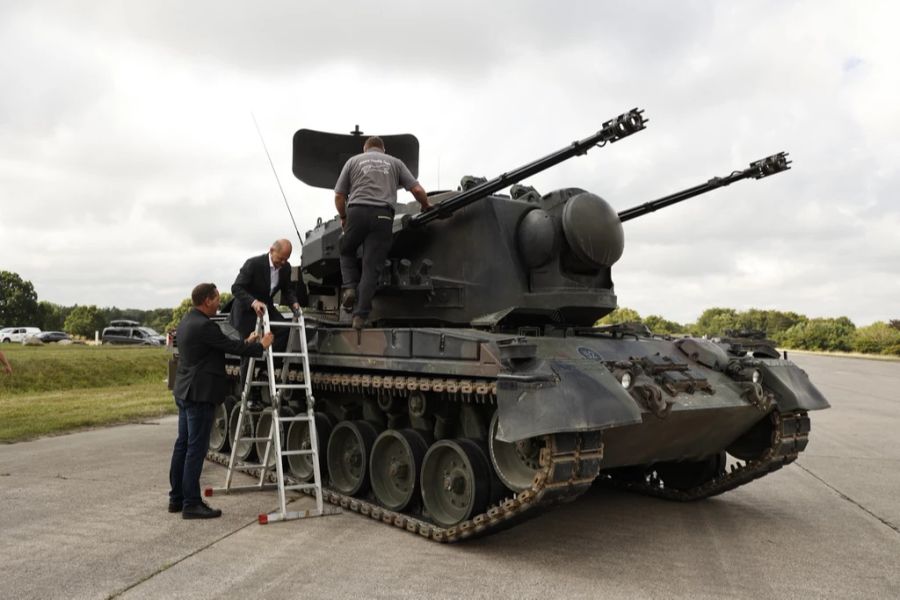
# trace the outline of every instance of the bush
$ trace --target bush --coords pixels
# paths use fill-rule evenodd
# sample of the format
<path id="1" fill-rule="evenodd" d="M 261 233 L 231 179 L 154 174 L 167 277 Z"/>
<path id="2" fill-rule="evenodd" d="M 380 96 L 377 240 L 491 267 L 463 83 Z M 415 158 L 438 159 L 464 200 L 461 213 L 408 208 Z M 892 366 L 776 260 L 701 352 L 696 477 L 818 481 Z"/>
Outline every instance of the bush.
<path id="1" fill-rule="evenodd" d="M 620 307 L 603 317 L 596 322 L 594 326 L 610 325 L 628 322 L 637 323 L 641 323 L 642 319 L 637 311 L 624 307 Z"/>
<path id="2" fill-rule="evenodd" d="M 67 333 L 93 339 L 95 331 L 99 332 L 104 328 L 105 322 L 98 308 L 93 305 L 88 306 L 76 306 L 69 314 L 65 321 L 64 328 Z"/>
<path id="3" fill-rule="evenodd" d="M 705 310 L 694 324 L 688 326 L 689 332 L 696 336 L 715 336 L 722 335 L 726 330 L 739 328 L 738 318 L 738 314 L 736 310 L 728 308 L 714 307 Z"/>
<path id="4" fill-rule="evenodd" d="M 800 349 L 828 351 L 849 351 L 853 350 L 851 342 L 856 329 L 854 324 L 846 316 L 837 318 L 816 318 L 798 323 L 785 331 L 781 343 L 786 347 Z"/>
<path id="5" fill-rule="evenodd" d="M 684 326 L 676 322 L 667 320 L 660 316 L 656 315 L 651 315 L 643 318 L 643 322 L 653 333 L 674 334 L 684 333 L 685 329 Z"/>
<path id="6" fill-rule="evenodd" d="M 876 322 L 868 326 L 857 329 L 854 334 L 852 340 L 853 349 L 858 352 L 900 355 L 900 330 L 894 328 L 889 324 L 882 322 Z"/>

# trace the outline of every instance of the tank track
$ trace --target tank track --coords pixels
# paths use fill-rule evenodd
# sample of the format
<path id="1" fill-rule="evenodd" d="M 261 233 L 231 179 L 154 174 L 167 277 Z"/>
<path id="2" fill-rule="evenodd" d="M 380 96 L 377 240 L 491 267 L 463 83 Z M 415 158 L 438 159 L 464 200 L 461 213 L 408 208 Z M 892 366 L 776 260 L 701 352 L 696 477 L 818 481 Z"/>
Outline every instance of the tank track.
<path id="1" fill-rule="evenodd" d="M 453 542 L 477 537 L 498 531 L 538 515 L 553 505 L 573 500 L 589 489 L 599 473 L 603 454 L 603 446 L 600 432 L 550 434 L 544 437 L 545 446 L 541 449 L 540 468 L 535 476 L 531 487 L 488 507 L 484 512 L 449 528 L 441 527 L 418 517 L 389 510 L 367 499 L 348 496 L 323 485 L 323 499 L 327 502 L 437 542 Z M 496 403 L 496 381 L 435 378 L 413 376 L 375 376 L 340 373 L 313 372 L 312 376 L 314 388 L 335 390 L 374 391 L 402 394 L 414 390 L 445 392 L 449 398 L 459 401 Z M 230 456 L 226 453 L 208 451 L 207 459 L 227 467 Z M 261 469 L 243 471 L 259 479 Z M 275 482 L 275 472 L 269 472 L 268 481 Z M 291 476 L 286 475 L 286 480 L 296 483 Z"/>
<path id="2" fill-rule="evenodd" d="M 449 543 L 493 533 L 538 515 L 553 505 L 573 500 L 588 490 L 600 474 L 603 451 L 601 431 L 577 433 L 564 433 L 545 436 L 540 456 L 540 466 L 530 488 L 488 507 L 486 511 L 452 527 L 444 528 L 418 517 L 386 509 L 368 499 L 349 496 L 324 486 L 323 499 L 329 503 L 437 542 Z M 690 501 L 714 496 L 741 486 L 790 464 L 807 445 L 811 422 L 805 412 L 782 414 L 773 410 L 769 417 L 774 425 L 771 444 L 757 459 L 733 466 L 728 472 L 697 487 L 683 490 L 666 488 L 661 480 L 651 476 L 642 481 L 624 481 L 607 477 L 603 483 L 621 489 L 671 500 Z M 385 376 L 314 371 L 312 377 L 315 389 L 397 394 L 401 396 L 416 390 L 443 393 L 448 400 L 496 404 L 496 380 L 422 377 L 415 375 Z M 228 453 L 208 451 L 207 459 L 227 467 L 229 459 Z M 244 471 L 258 478 L 261 470 Z M 302 379 L 302 375 L 292 372 L 291 380 Z M 268 479 L 274 483 L 275 473 L 269 472 Z M 285 476 L 289 482 L 298 483 L 289 474 Z"/>
<path id="3" fill-rule="evenodd" d="M 605 483 L 617 488 L 674 501 L 694 501 L 714 496 L 734 489 L 778 470 L 794 461 L 802 451 L 806 448 L 811 427 L 810 420 L 805 411 L 782 414 L 776 410 L 768 414 L 773 426 L 770 446 L 756 459 L 747 461 L 742 464 L 734 464 L 723 474 L 696 487 L 685 489 L 666 488 L 663 481 L 653 474 L 649 475 L 642 481 L 630 481 L 618 480 L 612 477 L 606 479 Z"/>

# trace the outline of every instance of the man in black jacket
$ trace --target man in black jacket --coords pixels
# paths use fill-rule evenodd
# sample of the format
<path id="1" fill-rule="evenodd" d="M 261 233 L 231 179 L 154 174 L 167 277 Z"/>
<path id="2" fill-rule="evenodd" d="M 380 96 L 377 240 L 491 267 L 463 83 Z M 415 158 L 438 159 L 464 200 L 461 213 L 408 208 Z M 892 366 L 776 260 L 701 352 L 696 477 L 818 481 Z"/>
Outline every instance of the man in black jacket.
<path id="1" fill-rule="evenodd" d="M 191 296 L 193 307 L 183 318 L 177 328 L 176 338 L 178 343 L 179 357 L 173 394 L 179 409 L 178 434 L 174 447 L 170 469 L 169 512 L 181 512 L 184 519 L 200 519 L 220 517 L 221 511 L 205 505 L 201 499 L 199 482 L 204 459 L 208 448 L 215 404 L 223 401 L 226 394 L 225 353 L 261 357 L 264 350 L 272 344 L 273 337 L 270 332 L 257 342 L 255 333 L 245 341 L 228 338 L 216 323 L 209 319 L 218 312 L 220 299 L 216 286 L 211 283 L 201 283 L 194 288 Z"/>
<path id="2" fill-rule="evenodd" d="M 284 238 L 273 242 L 268 253 L 247 259 L 241 269 L 231 288 L 234 298 L 230 313 L 230 322 L 244 338 L 254 330 L 258 316 L 268 309 L 270 320 L 280 321 L 285 320 L 274 305 L 273 297 L 277 292 L 281 292 L 281 304 L 289 306 L 296 311 L 300 306 L 290 280 L 291 267 L 288 261 L 292 252 L 292 243 Z M 288 328 L 279 328 L 276 332 L 276 350 L 281 351 L 287 339 Z"/>

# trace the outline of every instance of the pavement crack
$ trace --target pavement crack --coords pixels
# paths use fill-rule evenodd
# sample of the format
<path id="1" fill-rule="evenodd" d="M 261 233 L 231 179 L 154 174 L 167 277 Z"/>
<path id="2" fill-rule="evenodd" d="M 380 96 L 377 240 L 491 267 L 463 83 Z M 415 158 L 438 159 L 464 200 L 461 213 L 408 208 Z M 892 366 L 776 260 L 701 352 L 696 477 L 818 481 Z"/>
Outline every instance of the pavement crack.
<path id="1" fill-rule="evenodd" d="M 158 575 L 174 567 L 192 557 L 254 524 L 258 522 L 255 519 L 242 526 L 213 540 L 207 544 L 198 548 L 186 555 L 171 563 L 165 564 L 158 569 L 127 586 L 107 596 L 107 600 L 112 600 L 120 597 L 127 592 Z"/>
<path id="2" fill-rule="evenodd" d="M 857 501 L 845 494 L 829 483 L 798 462 L 795 465 L 804 471 L 830 489 L 841 498 L 854 505 L 880 522 L 892 530 L 896 533 L 900 534 L 900 526 L 894 524 L 882 517 L 878 515 Z"/>

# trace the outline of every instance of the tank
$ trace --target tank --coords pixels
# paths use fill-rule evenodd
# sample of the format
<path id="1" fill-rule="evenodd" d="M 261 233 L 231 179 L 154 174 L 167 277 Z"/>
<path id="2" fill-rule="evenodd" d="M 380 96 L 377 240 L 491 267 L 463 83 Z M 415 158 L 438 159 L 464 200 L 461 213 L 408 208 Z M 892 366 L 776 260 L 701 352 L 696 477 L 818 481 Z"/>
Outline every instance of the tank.
<path id="1" fill-rule="evenodd" d="M 657 335 L 637 323 L 597 327 L 596 321 L 616 308 L 612 269 L 624 251 L 624 222 L 741 180 L 761 179 L 791 168 L 787 154 L 782 152 L 680 192 L 618 212 L 597 193 L 574 187 L 540 193 L 523 183 L 528 177 L 596 147 L 612 146 L 646 129 L 642 110 L 634 109 L 603 123 L 597 133 L 495 178 L 464 177 L 458 190 L 429 193 L 434 210 L 420 214 L 416 202 L 399 206 L 394 222 L 394 242 L 373 303 L 370 327 L 359 332 L 349 327 L 350 316 L 340 309 L 339 219 L 321 220 L 303 239 L 301 264 L 295 278 L 308 289 L 307 329 L 326 501 L 435 541 L 452 542 L 495 532 L 542 513 L 557 503 L 573 501 L 594 485 L 612 486 L 670 500 L 698 500 L 723 493 L 788 465 L 807 447 L 810 431 L 809 412 L 830 406 L 806 374 L 761 334 L 734 331 L 714 339 Z M 294 135 L 293 172 L 302 182 L 331 190 L 345 159 L 361 150 L 365 137 L 358 128 L 349 136 L 302 129 Z M 417 174 L 419 144 L 413 135 L 382 136 L 388 152 L 401 158 Z M 211 459 L 227 459 L 229 411 L 237 395 L 221 406 Z M 307 456 L 287 459 L 288 472 L 298 481 L 310 480 L 313 469 Z M 306 424 L 298 421 L 286 433 L 286 449 L 309 447 Z M 290 370 L 290 378 L 303 378 L 300 368 Z M 237 378 L 236 363 L 227 372 Z"/>

